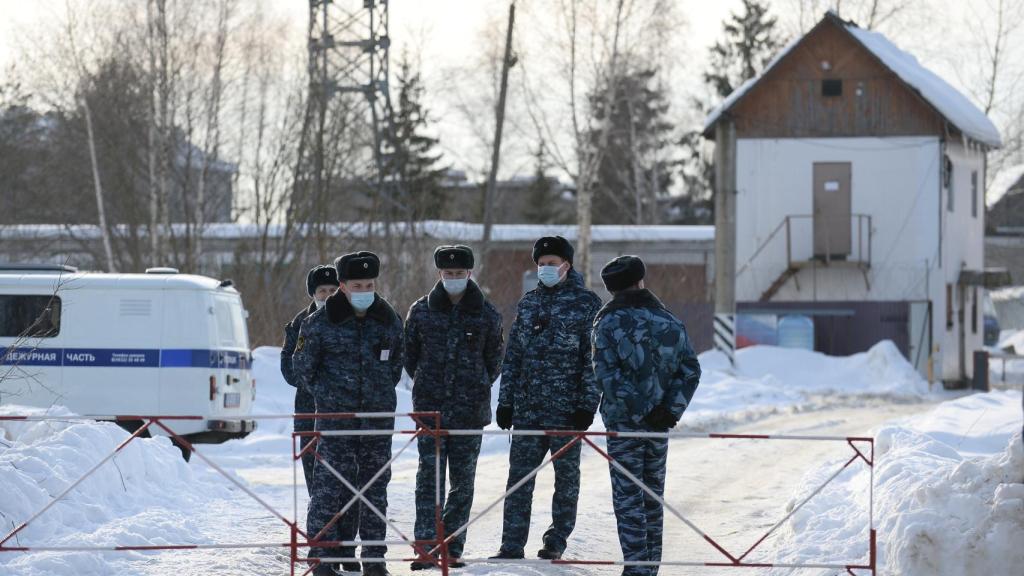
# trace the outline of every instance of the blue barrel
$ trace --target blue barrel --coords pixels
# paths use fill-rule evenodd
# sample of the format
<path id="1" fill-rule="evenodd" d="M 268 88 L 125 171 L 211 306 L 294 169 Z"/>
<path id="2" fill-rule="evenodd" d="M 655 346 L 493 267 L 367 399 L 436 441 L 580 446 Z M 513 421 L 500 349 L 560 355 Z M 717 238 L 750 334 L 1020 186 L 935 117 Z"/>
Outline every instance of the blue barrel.
<path id="1" fill-rule="evenodd" d="M 814 323 L 812 319 L 805 315 L 794 315 L 783 316 L 778 324 L 778 346 L 782 347 L 809 350 L 813 351 L 815 339 L 814 332 Z"/>

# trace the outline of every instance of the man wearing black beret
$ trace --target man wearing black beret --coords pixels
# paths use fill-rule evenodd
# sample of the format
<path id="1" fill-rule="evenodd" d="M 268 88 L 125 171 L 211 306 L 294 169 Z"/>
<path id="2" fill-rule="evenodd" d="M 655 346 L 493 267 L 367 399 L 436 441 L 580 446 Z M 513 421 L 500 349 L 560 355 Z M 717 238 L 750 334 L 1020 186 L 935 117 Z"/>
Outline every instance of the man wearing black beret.
<path id="1" fill-rule="evenodd" d="M 602 390 L 601 414 L 607 430 L 613 432 L 665 432 L 674 427 L 693 397 L 701 374 L 698 360 L 690 344 L 683 324 L 644 286 L 645 265 L 637 256 L 621 256 L 607 263 L 602 271 L 602 278 L 613 299 L 598 313 L 593 334 L 593 355 L 594 371 Z M 659 501 L 651 497 L 621 471 L 610 465 L 613 503 L 624 560 L 631 562 L 657 562 L 661 560 L 663 511 Z M 668 446 L 667 438 L 610 437 L 606 440 L 609 455 L 659 496 L 663 496 Z M 657 566 L 627 566 L 623 576 L 657 576 Z"/>
<path id="2" fill-rule="evenodd" d="M 389 303 L 376 292 L 380 261 L 374 253 L 362 251 L 345 255 L 334 261 L 340 284 L 338 293 L 328 298 L 324 307 L 310 314 L 302 324 L 293 359 L 294 374 L 298 382 L 312 391 L 318 413 L 357 412 L 394 412 L 396 408 L 396 388 L 402 373 L 402 320 Z M 386 535 L 386 520 L 364 502 L 355 503 L 334 523 L 333 518 L 355 495 L 327 468 L 328 464 L 362 493 L 380 514 L 387 514 L 387 486 L 390 480 L 391 437 L 386 435 L 325 436 L 320 439 L 307 517 L 307 533 L 311 541 L 354 541 L 357 533 L 361 541 L 383 541 Z M 343 571 L 360 571 L 354 548 L 334 548 L 311 546 L 309 552 L 316 576 L 334 575 L 332 568 L 314 559 L 326 556 L 347 558 L 342 564 Z M 325 419 L 316 421 L 317 430 L 393 430 L 394 419 L 367 419 Z M 362 574 L 372 576 L 389 575 L 383 561 L 387 546 L 374 544 L 361 546 Z M 371 479 L 382 469 L 382 475 L 370 484 Z"/>
<path id="3" fill-rule="evenodd" d="M 441 426 L 447 429 L 481 429 L 491 421 L 490 401 L 492 384 L 499 375 L 503 336 L 501 316 L 473 280 L 474 254 L 468 246 L 438 246 L 433 253 L 438 280 L 431 291 L 412 305 L 406 318 L 404 346 L 405 369 L 413 379 L 413 405 L 417 412 L 436 411 L 442 413 Z M 440 463 L 436 462 L 435 437 L 422 435 L 418 440 L 419 463 L 416 481 L 416 509 L 415 540 L 431 540 L 435 538 L 435 483 L 438 463 L 441 468 L 440 479 L 449 478 L 450 489 L 443 502 L 442 521 L 447 531 L 455 531 L 468 521 L 473 499 L 476 468 L 482 436 L 445 436 L 440 439 Z M 460 567 L 466 536 L 465 530 L 448 543 L 449 554 L 453 559 L 451 566 Z M 430 569 L 437 564 L 423 557 L 412 563 L 412 570 Z"/>
<path id="4" fill-rule="evenodd" d="M 280 369 L 287 383 L 296 387 L 294 414 L 308 414 L 316 411 L 313 397 L 309 390 L 298 386 L 293 374 L 292 358 L 298 338 L 301 325 L 307 316 L 324 306 L 327 299 L 337 291 L 339 283 L 336 270 L 331 266 L 317 265 L 308 272 L 306 280 L 307 293 L 312 300 L 308 306 L 299 311 L 296 315 L 285 327 L 285 339 L 281 353 Z M 312 476 L 314 468 L 314 457 L 312 453 L 305 453 L 302 458 L 303 472 L 308 493 L 312 485 Z M 295 432 L 309 432 L 314 430 L 314 420 L 296 418 L 293 424 Z M 306 436 L 300 439 L 300 446 L 303 448 L 311 441 L 312 437 Z"/>
<path id="5" fill-rule="evenodd" d="M 594 318 L 601 304 L 599 297 L 585 287 L 582 275 L 573 268 L 574 247 L 562 236 L 540 238 L 533 247 L 533 259 L 537 266 L 539 285 L 520 300 L 504 358 L 496 419 L 501 428 L 544 430 L 587 430 L 592 423 L 600 398 L 592 368 L 590 338 Z M 543 548 L 536 554 L 543 559 L 555 560 L 562 556 L 575 525 L 580 481 L 580 444 L 570 436 L 525 436 L 513 436 L 509 460 L 510 468 L 507 486 L 511 488 L 542 463 L 548 453 L 554 454 L 566 448 L 554 461 L 555 487 L 552 505 L 552 523 L 543 536 Z M 534 482 L 532 478 L 505 499 L 502 544 L 496 558 L 508 559 L 523 558 L 529 530 Z"/>

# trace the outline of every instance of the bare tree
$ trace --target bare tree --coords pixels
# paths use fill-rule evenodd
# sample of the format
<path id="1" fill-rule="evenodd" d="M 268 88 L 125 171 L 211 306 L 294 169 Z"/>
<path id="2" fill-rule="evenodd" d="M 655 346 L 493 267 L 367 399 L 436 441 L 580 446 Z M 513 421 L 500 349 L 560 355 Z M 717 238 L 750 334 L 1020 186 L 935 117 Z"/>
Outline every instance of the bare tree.
<path id="1" fill-rule="evenodd" d="M 578 236 L 577 263 L 589 286 L 591 265 L 590 246 L 593 197 L 597 171 L 607 147 L 610 124 L 608 120 L 624 64 L 631 55 L 645 55 L 650 44 L 665 36 L 659 33 L 660 27 L 670 27 L 675 23 L 673 3 L 660 0 L 618 0 L 613 3 L 594 0 L 560 0 L 557 5 L 533 5 L 531 26 L 523 28 L 540 31 L 541 36 L 530 43 L 544 47 L 544 54 L 525 55 L 521 73 L 525 102 L 538 139 L 545 141 L 552 163 L 574 181 L 576 187 Z M 545 78 L 557 78 L 561 86 L 553 86 Z"/>
<path id="2" fill-rule="evenodd" d="M 107 224 L 104 195 L 96 152 L 96 140 L 93 126 L 91 109 L 87 97 L 83 94 L 79 98 L 85 117 L 87 129 L 87 139 L 90 158 L 90 162 L 95 194 L 99 228 L 102 239 L 106 266 L 107 271 L 112 272 L 116 271 L 110 237 L 110 230 Z M 69 3 L 65 5 L 68 12 L 65 29 L 65 35 L 66 47 L 72 63 L 77 83 L 77 90 L 81 91 L 89 80 L 90 73 L 87 69 L 79 50 L 75 20 L 75 15 Z"/>
<path id="3" fill-rule="evenodd" d="M 871 30 L 884 29 L 891 32 L 911 24 L 913 19 L 919 17 L 927 0 L 785 0 L 796 10 L 779 10 L 783 13 L 789 13 L 792 20 L 790 24 L 794 34 L 801 35 L 805 33 L 819 21 L 827 10 L 833 10 L 842 18 L 853 21 L 863 28 Z"/>
<path id="4" fill-rule="evenodd" d="M 991 155 L 986 176 L 989 182 L 1004 167 L 1021 161 L 1022 128 L 1020 119 L 1024 106 L 1024 97 L 1020 96 L 1024 81 L 1024 4 L 1010 0 L 986 0 L 974 4 L 967 14 L 966 27 L 970 40 L 966 45 L 967 50 L 958 51 L 956 56 L 963 59 L 954 63 L 954 70 L 960 83 L 984 112 L 1000 127 L 1004 147 Z"/>

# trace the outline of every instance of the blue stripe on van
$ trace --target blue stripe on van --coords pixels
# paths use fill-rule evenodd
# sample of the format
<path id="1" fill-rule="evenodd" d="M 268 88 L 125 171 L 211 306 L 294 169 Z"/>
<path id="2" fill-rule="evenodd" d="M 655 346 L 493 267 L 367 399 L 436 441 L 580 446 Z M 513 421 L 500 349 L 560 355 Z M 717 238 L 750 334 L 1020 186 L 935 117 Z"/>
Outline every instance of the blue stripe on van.
<path id="1" fill-rule="evenodd" d="M 63 365 L 70 367 L 159 367 L 159 350 L 147 349 L 64 349 L 63 358 Z"/>
<path id="2" fill-rule="evenodd" d="M 248 369 L 251 365 L 248 353 L 235 351 L 221 350 L 191 349 L 165 349 L 161 351 L 161 367 L 200 367 L 238 369 Z"/>
<path id="3" fill-rule="evenodd" d="M 97 349 L 71 348 L 34 348 L 20 347 L 3 349 L 0 365 L 90 367 L 178 367 L 244 369 L 252 368 L 248 352 L 224 350 L 194 349 Z"/>
<path id="4" fill-rule="evenodd" d="M 17 348 L 6 348 L 0 358 L 0 365 L 39 366 L 61 366 L 62 362 L 62 349 Z"/>

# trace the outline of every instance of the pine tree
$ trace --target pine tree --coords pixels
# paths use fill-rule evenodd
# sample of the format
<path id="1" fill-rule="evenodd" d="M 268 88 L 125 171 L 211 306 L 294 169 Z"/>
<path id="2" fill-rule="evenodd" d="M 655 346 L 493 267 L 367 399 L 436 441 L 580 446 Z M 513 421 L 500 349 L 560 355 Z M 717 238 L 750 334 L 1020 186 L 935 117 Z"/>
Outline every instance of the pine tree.
<path id="1" fill-rule="evenodd" d="M 535 161 L 534 176 L 526 191 L 527 197 L 523 212 L 526 223 L 543 224 L 567 223 L 571 220 L 565 212 L 565 203 L 558 197 L 561 192 L 547 173 L 548 168 L 544 148 L 544 142 L 541 142 L 534 154 Z"/>
<path id="2" fill-rule="evenodd" d="M 713 91 L 718 100 L 724 99 L 745 81 L 758 75 L 775 54 L 782 44 L 777 27 L 777 18 L 769 15 L 767 4 L 758 0 L 743 0 L 743 14 L 733 13 L 723 25 L 724 38 L 715 43 L 710 50 L 710 62 L 707 70 L 703 75 L 703 80 Z"/>
<path id="3" fill-rule="evenodd" d="M 441 181 L 448 167 L 441 165 L 442 153 L 437 150 L 440 139 L 427 135 L 430 122 L 428 111 L 423 103 L 425 91 L 419 70 L 414 69 L 407 54 L 403 53 L 400 63 L 397 77 L 399 88 L 398 107 L 394 114 L 395 146 L 394 156 L 389 160 L 395 163 L 401 182 L 402 202 L 411 209 L 413 220 L 435 219 L 440 217 L 445 201 Z"/>
<path id="4" fill-rule="evenodd" d="M 665 153 L 670 147 L 674 126 L 668 120 L 669 104 L 663 89 L 659 84 L 656 69 L 645 67 L 627 67 L 626 72 L 617 80 L 610 118 L 611 127 L 598 171 L 593 210 L 595 223 L 651 224 L 659 221 L 659 203 L 667 194 L 672 181 L 673 164 L 677 161 Z M 599 88 L 591 99 L 603 98 L 604 88 Z M 599 124 L 607 120 L 599 114 L 596 119 Z M 595 141 L 598 137 L 596 133 L 592 136 Z"/>
<path id="5" fill-rule="evenodd" d="M 743 0 L 743 13 L 733 13 L 723 25 L 723 37 L 710 48 L 708 67 L 702 77 L 710 95 L 710 100 L 693 100 L 694 108 L 702 117 L 746 81 L 759 75 L 782 45 L 776 17 L 769 14 L 767 3 L 759 0 Z M 679 143 L 684 152 L 681 168 L 681 177 L 684 187 L 683 195 L 672 200 L 671 218 L 675 223 L 704 224 L 713 221 L 711 194 L 713 190 L 713 165 L 703 152 L 704 140 L 700 130 L 694 130 L 683 135 Z"/>

